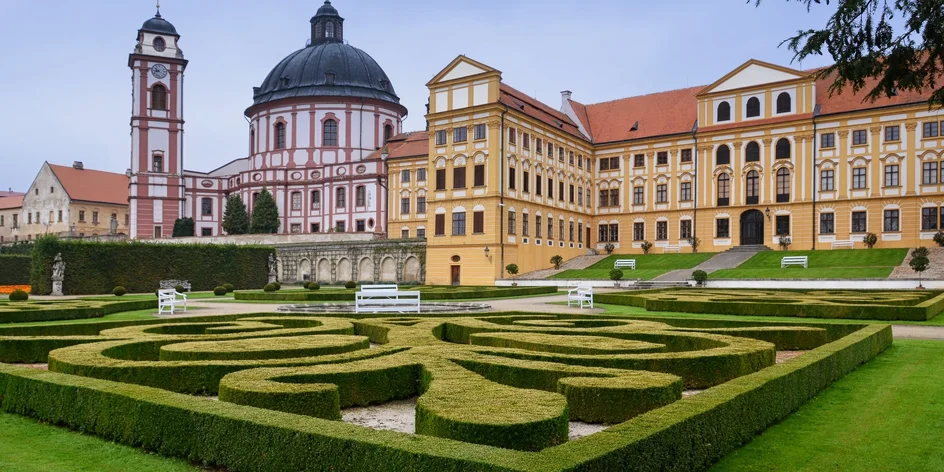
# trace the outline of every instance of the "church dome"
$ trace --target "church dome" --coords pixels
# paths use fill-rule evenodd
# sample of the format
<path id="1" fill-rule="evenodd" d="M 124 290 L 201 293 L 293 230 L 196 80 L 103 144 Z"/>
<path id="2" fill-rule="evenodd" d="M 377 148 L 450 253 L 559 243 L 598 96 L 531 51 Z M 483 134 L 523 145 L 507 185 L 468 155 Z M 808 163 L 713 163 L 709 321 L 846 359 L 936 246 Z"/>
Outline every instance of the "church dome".
<path id="1" fill-rule="evenodd" d="M 158 34 L 162 34 L 175 36 L 179 36 L 175 27 L 171 23 L 161 17 L 159 10 L 155 16 L 144 23 L 139 31 L 144 32 L 148 32 Z"/>
<path id="2" fill-rule="evenodd" d="M 308 46 L 292 53 L 277 64 L 267 76 L 260 87 L 254 87 L 253 107 L 278 100 L 305 97 L 342 97 L 374 99 L 399 105 L 399 99 L 387 75 L 374 59 L 364 51 L 345 43 L 343 39 L 343 19 L 327 0 L 311 20 L 312 37 Z"/>

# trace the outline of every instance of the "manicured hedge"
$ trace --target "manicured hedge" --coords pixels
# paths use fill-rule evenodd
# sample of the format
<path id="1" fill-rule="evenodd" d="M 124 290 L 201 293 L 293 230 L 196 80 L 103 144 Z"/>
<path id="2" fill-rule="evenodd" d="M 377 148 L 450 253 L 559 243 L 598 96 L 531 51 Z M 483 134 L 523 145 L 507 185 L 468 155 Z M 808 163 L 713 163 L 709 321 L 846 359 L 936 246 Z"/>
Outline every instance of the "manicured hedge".
<path id="1" fill-rule="evenodd" d="M 0 254 L 0 286 L 5 285 L 30 285 L 30 273 L 31 257 L 27 255 L 12 255 Z"/>
<path id="2" fill-rule="evenodd" d="M 115 286 L 123 286 L 131 293 L 150 293 L 157 289 L 161 280 L 177 279 L 190 281 L 193 291 L 209 291 L 224 283 L 231 283 L 238 289 L 258 288 L 264 286 L 268 277 L 268 257 L 274 251 L 271 247 L 196 244 L 190 245 L 131 242 L 117 242 L 62 241 L 52 237 L 43 237 L 34 244 L 30 282 L 34 294 L 50 294 L 53 259 L 60 253 L 66 266 L 62 291 L 67 295 L 102 294 L 112 293 Z"/>
<path id="3" fill-rule="evenodd" d="M 83 300 L 51 302 L 0 303 L 0 323 L 16 323 L 82 319 L 103 317 L 108 314 L 129 311 L 158 308 L 158 300 L 131 300 L 114 302 L 88 301 Z"/>
<path id="4" fill-rule="evenodd" d="M 431 301 L 470 299 L 498 298 L 547 294 L 554 294 L 559 290 L 555 287 L 511 287 L 507 288 L 477 287 L 422 287 L 401 287 L 401 290 L 412 291 L 417 290 L 421 291 L 421 299 Z M 276 301 L 322 301 L 326 302 L 339 301 L 354 301 L 356 290 L 334 290 L 302 291 L 298 290 L 283 292 L 244 291 L 234 293 L 235 300 Z"/>

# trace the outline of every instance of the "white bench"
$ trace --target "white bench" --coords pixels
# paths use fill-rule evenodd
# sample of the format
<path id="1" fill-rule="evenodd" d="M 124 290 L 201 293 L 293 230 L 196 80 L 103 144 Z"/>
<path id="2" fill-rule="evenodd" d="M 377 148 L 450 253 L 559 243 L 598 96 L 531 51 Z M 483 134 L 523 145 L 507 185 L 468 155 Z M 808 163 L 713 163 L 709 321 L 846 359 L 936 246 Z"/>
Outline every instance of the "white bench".
<path id="1" fill-rule="evenodd" d="M 355 294 L 355 313 L 378 313 L 383 312 L 408 313 L 420 313 L 420 306 L 421 296 L 419 291 L 400 291 L 397 285 L 362 285 L 360 291 Z"/>
<path id="2" fill-rule="evenodd" d="M 569 290 L 567 295 L 569 307 L 573 303 L 577 303 L 581 309 L 586 305 L 593 309 L 593 287 L 589 284 L 579 284 L 574 288 Z"/>
<path id="3" fill-rule="evenodd" d="M 801 265 L 805 268 L 808 268 L 808 256 L 787 256 L 782 258 L 781 264 L 781 268 L 785 268 L 791 265 Z"/>
<path id="4" fill-rule="evenodd" d="M 837 241 L 832 241 L 831 246 L 832 249 L 841 248 L 846 248 L 853 249 L 855 244 L 854 240 L 835 240 Z"/>
<path id="5" fill-rule="evenodd" d="M 183 307 L 183 311 L 186 312 L 187 306 L 187 295 L 179 293 L 174 289 L 160 289 L 158 292 L 159 310 L 158 314 L 162 314 L 166 309 L 172 316 L 175 312 L 176 307 L 182 305 Z"/>
<path id="6" fill-rule="evenodd" d="M 673 252 L 678 253 L 680 253 L 680 246 L 678 245 L 667 245 L 663 247 L 663 253 Z"/>
<path id="7" fill-rule="evenodd" d="M 636 265 L 636 259 L 622 259 L 620 260 L 616 260 L 614 264 L 614 269 L 628 268 L 635 271 Z"/>

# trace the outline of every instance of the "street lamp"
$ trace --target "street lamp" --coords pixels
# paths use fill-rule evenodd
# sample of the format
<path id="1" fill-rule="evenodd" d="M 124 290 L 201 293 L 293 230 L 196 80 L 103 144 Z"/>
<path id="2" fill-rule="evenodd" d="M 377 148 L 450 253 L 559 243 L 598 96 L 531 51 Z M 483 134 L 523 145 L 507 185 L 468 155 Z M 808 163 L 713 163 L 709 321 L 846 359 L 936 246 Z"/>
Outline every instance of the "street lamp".
<path id="1" fill-rule="evenodd" d="M 770 220 L 770 209 L 768 206 L 765 210 L 765 215 L 768 220 Z"/>
<path id="2" fill-rule="evenodd" d="M 484 249 L 485 257 L 488 258 L 489 258 L 490 254 L 490 250 L 489 247 L 486 246 Z"/>

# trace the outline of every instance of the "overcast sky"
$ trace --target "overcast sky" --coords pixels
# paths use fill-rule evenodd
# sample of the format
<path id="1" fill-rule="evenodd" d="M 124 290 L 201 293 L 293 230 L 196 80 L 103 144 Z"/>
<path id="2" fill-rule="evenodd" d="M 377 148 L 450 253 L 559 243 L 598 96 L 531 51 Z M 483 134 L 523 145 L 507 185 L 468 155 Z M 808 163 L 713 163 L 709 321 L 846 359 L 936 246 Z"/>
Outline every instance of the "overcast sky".
<path id="1" fill-rule="evenodd" d="M 576 101 L 587 103 L 711 83 L 751 57 L 789 66 L 793 55 L 779 43 L 798 29 L 823 26 L 836 4 L 817 6 L 809 14 L 801 2 L 767 0 L 758 8 L 744 0 L 544 0 L 479 0 L 475 2 L 430 0 L 335 0 L 333 4 L 345 19 L 345 40 L 369 53 L 385 70 L 410 114 L 405 124 L 407 130 L 422 129 L 428 92 L 424 84 L 460 53 L 503 71 L 503 81 L 559 109 L 561 90 L 572 90 Z M 66 165 L 81 159 L 86 167 L 123 173 L 129 165 L 131 88 L 127 58 L 135 45 L 137 28 L 155 13 L 154 0 L 0 0 L 0 163 L 0 189 L 27 190 L 43 160 Z M 242 114 L 252 101 L 252 91 L 281 59 L 303 46 L 310 35 L 309 21 L 323 1 L 313 0 L 162 1 L 161 15 L 176 26 L 188 64 L 185 82 L 185 168 L 206 172 L 247 153 L 249 128 Z M 813 68 L 830 62 L 825 58 L 793 67 Z"/>

